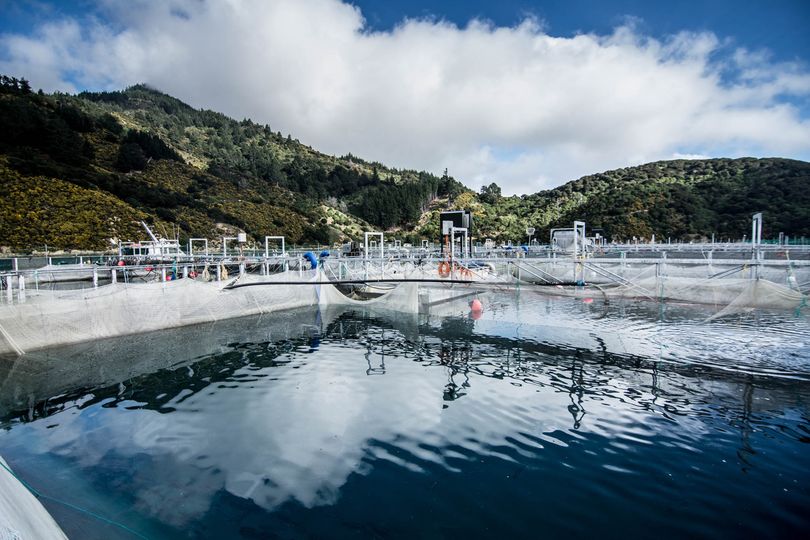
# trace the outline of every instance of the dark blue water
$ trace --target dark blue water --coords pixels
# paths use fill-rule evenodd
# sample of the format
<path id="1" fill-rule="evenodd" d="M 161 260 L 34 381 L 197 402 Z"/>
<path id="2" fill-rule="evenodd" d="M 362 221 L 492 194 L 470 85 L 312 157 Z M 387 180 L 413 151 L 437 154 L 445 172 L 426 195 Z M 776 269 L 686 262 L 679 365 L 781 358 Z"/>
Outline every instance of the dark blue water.
<path id="1" fill-rule="evenodd" d="M 420 316 L 366 311 L 300 311 L 68 347 L 0 362 L 0 452 L 19 475 L 45 494 L 102 515 L 149 538 L 452 537 L 645 537 L 780 538 L 806 536 L 810 527 L 810 329 L 805 314 L 749 311 L 709 322 L 710 309 L 639 303 L 604 303 L 487 293 L 484 316 L 477 320 L 466 313 L 466 303 L 448 304 Z M 49 500 L 43 503 L 72 538 L 134 538 L 125 530 Z"/>

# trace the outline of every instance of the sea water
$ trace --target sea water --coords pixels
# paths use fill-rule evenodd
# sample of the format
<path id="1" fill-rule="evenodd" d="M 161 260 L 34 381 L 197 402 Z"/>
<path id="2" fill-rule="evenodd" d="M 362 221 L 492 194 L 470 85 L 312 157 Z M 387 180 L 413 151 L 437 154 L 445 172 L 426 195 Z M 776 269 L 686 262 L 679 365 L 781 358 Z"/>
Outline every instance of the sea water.
<path id="1" fill-rule="evenodd" d="M 810 530 L 810 328 L 805 312 L 746 311 L 714 319 L 715 308 L 644 302 L 562 298 L 512 291 L 480 293 L 484 313 L 469 313 L 468 298 L 435 306 L 420 315 L 368 310 L 300 310 L 77 345 L 0 360 L 0 453 L 21 478 L 47 497 L 41 500 L 70 538 L 329 538 L 586 537 L 800 537 Z"/>

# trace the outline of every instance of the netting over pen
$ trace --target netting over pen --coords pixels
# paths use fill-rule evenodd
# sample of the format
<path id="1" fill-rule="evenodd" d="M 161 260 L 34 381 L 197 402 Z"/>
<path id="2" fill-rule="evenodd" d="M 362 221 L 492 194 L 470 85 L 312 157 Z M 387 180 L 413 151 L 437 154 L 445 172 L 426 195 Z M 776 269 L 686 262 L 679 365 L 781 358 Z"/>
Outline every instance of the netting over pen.
<path id="1" fill-rule="evenodd" d="M 324 306 L 330 305 L 347 306 L 368 306 L 409 313 L 419 313 L 419 285 L 415 283 L 401 283 L 373 298 L 362 300 L 352 298 L 341 292 L 333 285 L 320 285 L 319 290 L 319 305 Z"/>
<path id="2" fill-rule="evenodd" d="M 418 312 L 418 285 L 414 283 L 399 284 L 372 300 L 359 301 L 348 297 L 339 291 L 318 271 L 286 272 L 265 276 L 247 274 L 219 282 L 189 279 L 163 282 L 135 283 L 117 283 L 81 290 L 29 290 L 17 295 L 12 302 L 0 306 L 0 353 L 22 354 L 27 351 L 54 346 L 196 324 L 317 305 L 365 305 L 414 313 Z"/>
<path id="3" fill-rule="evenodd" d="M 719 309 L 717 317 L 749 309 L 792 309 L 803 308 L 808 305 L 807 291 L 801 288 L 808 285 L 808 267 L 795 268 L 789 265 L 775 266 L 758 266 L 751 264 L 735 264 L 722 270 L 722 265 L 702 265 L 678 263 L 652 264 L 642 262 L 605 264 L 588 261 L 570 262 L 566 264 L 548 264 L 521 268 L 521 277 L 534 274 L 542 277 L 548 283 L 553 284 L 555 279 L 561 281 L 579 281 L 586 284 L 586 289 L 596 289 L 607 298 L 633 298 L 655 301 L 665 301 L 711 305 Z M 582 290 L 570 289 L 566 292 L 558 287 L 549 291 L 555 294 L 582 294 Z"/>
<path id="4" fill-rule="evenodd" d="M 51 346 L 189 325 L 316 304 L 318 300 L 314 286 L 289 287 L 285 286 L 250 287 L 226 289 L 234 280 L 215 282 L 182 279 L 175 281 L 143 283 L 116 283 L 89 289 L 53 291 L 28 291 L 17 297 L 13 303 L 0 306 L 0 352 L 22 352 Z M 287 272 L 270 276 L 241 276 L 239 280 L 245 282 L 256 280 L 287 282 L 302 280 L 298 273 Z M 309 273 L 306 279 L 315 279 L 314 273 Z"/>

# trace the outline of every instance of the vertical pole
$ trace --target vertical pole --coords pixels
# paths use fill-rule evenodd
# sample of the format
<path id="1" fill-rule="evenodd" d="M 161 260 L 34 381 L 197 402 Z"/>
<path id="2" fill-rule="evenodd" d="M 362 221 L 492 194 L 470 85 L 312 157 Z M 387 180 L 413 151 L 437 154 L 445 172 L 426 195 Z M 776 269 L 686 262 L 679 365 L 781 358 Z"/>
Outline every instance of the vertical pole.
<path id="1" fill-rule="evenodd" d="M 93 280 L 93 287 L 96 288 L 98 287 L 98 272 L 97 267 L 93 266 L 93 274 L 92 278 Z"/>
<path id="2" fill-rule="evenodd" d="M 183 269 L 183 277 L 184 279 L 188 278 L 189 274 L 189 270 L 187 266 L 184 266 Z"/>
<path id="3" fill-rule="evenodd" d="M 6 294 L 8 302 L 11 303 L 13 299 L 13 290 L 12 275 L 11 277 L 10 275 L 5 277 Z"/>
<path id="4" fill-rule="evenodd" d="M 222 265 L 218 264 L 216 266 L 216 272 L 217 282 L 220 282 L 221 280 L 221 266 Z"/>
<path id="5" fill-rule="evenodd" d="M 579 226 L 580 222 L 576 221 L 575 220 L 573 230 L 573 281 L 576 282 L 578 281 L 578 270 L 577 266 L 579 257 L 580 244 L 579 239 Z"/>
<path id="6" fill-rule="evenodd" d="M 161 281 L 166 282 L 166 278 L 167 276 L 165 267 L 164 267 L 162 268 L 161 269 Z"/>
<path id="7" fill-rule="evenodd" d="M 111 283 L 113 284 L 117 283 L 117 271 L 114 267 L 112 270 L 111 268 Z"/>
<path id="8" fill-rule="evenodd" d="M 19 271 L 18 270 L 18 260 L 16 257 L 12 259 L 12 270 L 15 272 Z"/>
<path id="9" fill-rule="evenodd" d="M 761 258 L 762 260 L 760 248 L 762 225 L 762 212 L 753 215 L 752 224 L 752 255 L 755 260 L 754 272 L 752 272 L 752 278 L 758 279 L 759 277 Z"/>
<path id="10" fill-rule="evenodd" d="M 18 282 L 19 291 L 18 292 L 18 297 L 20 301 L 24 301 L 25 299 L 25 278 L 23 275 L 19 275 Z"/>

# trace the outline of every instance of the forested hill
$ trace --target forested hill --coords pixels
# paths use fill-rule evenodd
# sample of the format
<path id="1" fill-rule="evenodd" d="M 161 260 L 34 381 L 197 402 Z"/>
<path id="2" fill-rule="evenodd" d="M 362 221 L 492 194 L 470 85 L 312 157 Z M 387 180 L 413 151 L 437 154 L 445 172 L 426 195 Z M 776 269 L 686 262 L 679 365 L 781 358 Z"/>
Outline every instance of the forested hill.
<path id="1" fill-rule="evenodd" d="M 810 236 L 810 163 L 784 159 L 686 160 L 652 163 L 584 177 L 552 190 L 519 197 L 503 197 L 494 182 L 476 194 L 446 174 L 442 178 L 425 172 L 398 170 L 349 155 L 338 157 L 323 154 L 286 135 L 248 120 L 236 121 L 216 112 L 195 109 L 170 96 L 141 85 L 117 92 L 48 95 L 33 91 L 26 81 L 0 76 L 0 246 L 15 249 L 94 249 L 110 247 L 110 239 L 144 239 L 139 220 L 154 224 L 160 233 L 179 226 L 181 240 L 190 237 L 216 238 L 243 230 L 258 242 L 266 235 L 285 235 L 289 243 L 328 243 L 360 238 L 363 230 L 382 229 L 406 241 L 438 238 L 438 211 L 445 208 L 470 208 L 476 216 L 476 239 L 490 238 L 500 241 L 522 241 L 527 225 L 537 228 L 536 237 L 546 239 L 548 230 L 581 219 L 615 239 L 656 236 L 686 239 L 719 235 L 739 239 L 750 230 L 750 214 L 765 211 L 765 235 Z"/>
<path id="2" fill-rule="evenodd" d="M 521 197 L 501 197 L 496 186 L 484 188 L 478 198 L 477 208 L 479 232 L 482 236 L 520 238 L 527 225 L 537 228 L 536 237 L 547 242 L 549 228 L 570 227 L 573 220 L 585 220 L 589 228 L 602 228 L 607 237 L 618 240 L 636 237 L 650 239 L 653 234 L 659 239 L 687 240 L 716 237 L 738 239 L 750 234 L 752 213 L 764 212 L 764 238 L 775 238 L 781 231 L 793 237 L 810 237 L 810 163 L 780 158 L 743 158 L 735 159 L 679 160 L 657 162 L 586 176 L 549 191 Z M 475 208 L 477 202 L 467 203 Z"/>
<path id="3" fill-rule="evenodd" d="M 453 197 L 465 190 L 456 180 L 423 172 L 393 169 L 349 155 L 340 158 L 320 153 L 292 138 L 247 120 L 238 122 L 214 111 L 196 110 L 174 98 L 141 85 L 119 92 L 45 95 L 33 92 L 26 81 L 2 76 L 0 88 L 0 246 L 40 250 L 46 244 L 55 248 L 107 248 L 111 238 L 135 239 L 144 237 L 138 220 L 154 223 L 159 231 L 171 231 L 173 225 L 179 226 L 181 238 L 194 237 L 216 238 L 242 229 L 258 241 L 266 235 L 284 235 L 290 243 L 314 242 L 331 243 L 361 236 L 363 230 L 397 227 L 410 231 L 434 199 Z"/>

